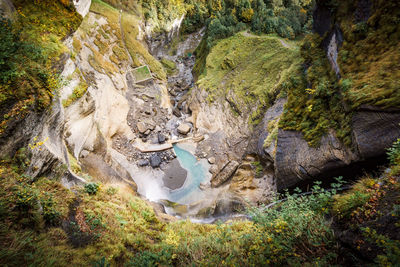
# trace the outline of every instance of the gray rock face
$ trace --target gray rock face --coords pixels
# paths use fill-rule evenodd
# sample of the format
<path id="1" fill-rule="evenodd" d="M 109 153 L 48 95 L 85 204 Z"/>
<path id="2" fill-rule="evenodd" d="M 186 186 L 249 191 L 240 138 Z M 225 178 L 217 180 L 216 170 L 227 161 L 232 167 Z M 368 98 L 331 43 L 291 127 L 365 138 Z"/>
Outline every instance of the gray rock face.
<path id="1" fill-rule="evenodd" d="M 322 138 L 320 147 L 317 148 L 309 147 L 307 142 L 304 139 L 301 133 L 293 131 L 287 131 L 279 130 L 278 137 L 275 160 L 275 174 L 278 191 L 279 190 L 290 187 L 304 180 L 311 180 L 317 176 L 337 168 L 345 166 L 351 163 L 351 161 L 357 158 L 350 150 L 340 143 L 333 133 L 330 133 Z"/>
<path id="2" fill-rule="evenodd" d="M 161 164 L 162 160 L 160 156 L 156 155 L 152 155 L 150 158 L 150 165 L 154 168 L 159 167 Z"/>
<path id="3" fill-rule="evenodd" d="M 385 155 L 386 148 L 390 147 L 395 140 L 400 137 L 400 112 L 392 111 L 383 111 L 376 108 L 369 108 L 367 107 L 362 109 L 353 116 L 353 149 L 346 147 L 336 138 L 334 133 L 330 132 L 321 139 L 321 145 L 317 148 L 310 148 L 300 132 L 279 130 L 275 161 L 275 174 L 278 190 L 293 186 L 304 180 L 310 180 L 324 175 L 328 175 L 332 171 L 339 168 L 348 166 L 353 163 Z"/>
<path id="4" fill-rule="evenodd" d="M 359 155 L 361 159 L 365 159 L 382 155 L 386 152 L 386 148 L 391 147 L 395 140 L 400 137 L 400 111 L 384 112 L 372 107 L 363 107 L 360 112 L 356 113 L 353 118 L 353 134 Z"/>
<path id="5" fill-rule="evenodd" d="M 225 182 L 230 179 L 237 169 L 239 165 L 240 164 L 236 161 L 229 161 L 222 169 L 218 174 L 214 175 L 212 179 L 211 178 L 211 183 L 212 187 L 217 187 L 221 185 Z"/>
<path id="6" fill-rule="evenodd" d="M 91 0 L 73 0 L 73 2 L 77 12 L 83 17 L 85 17 L 89 11 L 91 4 Z"/>

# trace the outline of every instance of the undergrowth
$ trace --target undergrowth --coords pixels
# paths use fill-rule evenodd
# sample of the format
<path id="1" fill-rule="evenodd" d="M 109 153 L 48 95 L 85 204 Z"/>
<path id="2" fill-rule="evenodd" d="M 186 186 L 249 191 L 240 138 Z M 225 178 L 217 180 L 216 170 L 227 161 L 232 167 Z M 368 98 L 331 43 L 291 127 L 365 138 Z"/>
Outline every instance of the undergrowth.
<path id="1" fill-rule="evenodd" d="M 63 53 L 68 52 L 61 41 L 79 26 L 82 18 L 70 4 L 66 4 L 62 1 L 50 1 L 46 0 L 34 1 L 17 0 L 13 2 L 18 11 L 13 22 L 0 17 L 0 113 L 2 117 L 0 125 L 0 135 L 4 132 L 11 121 L 20 119 L 27 115 L 31 110 L 42 110 L 49 107 L 53 95 L 62 84 L 58 74 L 57 63 Z"/>
<path id="2" fill-rule="evenodd" d="M 371 260 L 379 264 L 395 264 L 399 258 L 398 241 L 395 234 L 400 226 L 399 177 L 388 171 L 380 178 L 367 176 L 354 184 L 351 190 L 343 193 L 339 190 L 345 182 L 339 177 L 329 190 L 322 188 L 320 182 L 316 182 L 309 194 L 303 194 L 297 188 L 292 194 L 286 193 L 277 196 L 275 205 L 268 207 L 254 207 L 249 210 L 250 221 L 233 221 L 226 223 L 198 224 L 183 220 L 166 223 L 159 220 L 150 206 L 137 196 L 125 185 L 87 184 L 85 188 L 75 187 L 75 194 L 61 186 L 59 182 L 45 178 L 33 179 L 22 174 L 23 166 L 19 159 L 12 161 L 3 161 L 0 170 L 1 175 L 0 206 L 0 241 L 6 245 L 0 248 L 0 263 L 10 266 L 33 265 L 80 266 L 84 265 L 165 266 L 256 266 L 341 265 L 362 263 L 352 251 L 341 248 L 341 239 L 335 233 L 342 230 L 355 232 L 349 244 L 361 253 L 369 253 Z"/>

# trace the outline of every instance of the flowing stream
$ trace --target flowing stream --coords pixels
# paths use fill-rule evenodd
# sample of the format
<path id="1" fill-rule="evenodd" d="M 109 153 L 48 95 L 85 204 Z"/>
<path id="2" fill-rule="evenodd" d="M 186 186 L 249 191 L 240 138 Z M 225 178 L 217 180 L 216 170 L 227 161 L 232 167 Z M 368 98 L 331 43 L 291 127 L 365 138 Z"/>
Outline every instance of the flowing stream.
<path id="1" fill-rule="evenodd" d="M 161 184 L 157 178 L 157 184 L 161 188 L 149 188 L 149 191 L 154 191 L 161 192 L 157 201 L 163 204 L 167 213 L 178 216 L 187 217 L 205 218 L 210 216 L 215 209 L 217 197 L 221 191 L 221 188 L 211 188 L 209 185 L 211 178 L 209 171 L 210 164 L 204 159 L 199 160 L 193 155 L 196 148 L 196 143 L 181 143 L 173 146 L 176 158 L 163 169 L 164 175 Z M 174 73 L 170 74 L 168 78 L 168 90 L 174 111 L 171 119 L 167 122 L 166 127 L 170 132 L 173 138 L 183 138 L 176 131 L 177 126 L 182 123 L 190 124 L 186 119 L 191 115 L 188 110 L 185 96 L 190 89 L 194 84 L 194 78 L 192 74 L 192 70 L 195 62 L 194 51 L 199 44 L 204 34 L 204 29 L 201 29 L 196 32 L 182 37 L 177 36 L 167 44 L 157 47 L 152 51 L 154 56 L 159 60 L 166 59 L 173 62 L 176 67 Z"/>

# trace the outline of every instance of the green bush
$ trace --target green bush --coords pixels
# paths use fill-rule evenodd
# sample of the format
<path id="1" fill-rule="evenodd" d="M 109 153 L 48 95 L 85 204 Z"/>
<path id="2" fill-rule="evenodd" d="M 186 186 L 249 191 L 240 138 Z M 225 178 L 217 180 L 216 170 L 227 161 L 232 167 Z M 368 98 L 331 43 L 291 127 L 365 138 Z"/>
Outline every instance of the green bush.
<path id="1" fill-rule="evenodd" d="M 389 159 L 391 164 L 396 165 L 396 164 L 400 164 L 400 137 L 392 146 L 392 147 L 387 150 L 388 159 Z"/>
<path id="2" fill-rule="evenodd" d="M 327 213 L 332 202 L 332 197 L 343 183 L 342 179 L 338 178 L 336 183 L 332 184 L 332 190 L 327 190 L 322 188 L 319 183 L 314 184 L 312 195 L 300 195 L 301 191 L 296 189 L 294 194 L 287 193 L 283 195 L 285 201 L 272 208 L 264 209 L 259 209 L 255 208 L 249 211 L 253 220 L 259 227 L 262 234 L 258 236 L 249 236 L 244 241 L 250 243 L 249 258 L 250 265 L 257 265 L 269 262 L 274 265 L 298 265 L 305 262 L 314 262 L 319 261 L 322 265 L 327 264 L 335 259 L 335 239 L 329 223 L 323 215 Z M 257 250 L 252 250 L 255 241 L 257 244 Z M 320 253 L 327 250 L 332 253 Z"/>
<path id="3" fill-rule="evenodd" d="M 172 256 L 170 251 L 166 250 L 162 250 L 161 252 L 157 252 L 145 251 L 142 252 L 137 254 L 126 266 L 129 267 L 146 267 L 165 266 L 170 266 L 171 264 L 171 260 Z"/>
<path id="4" fill-rule="evenodd" d="M 87 194 L 88 193 L 90 195 L 95 195 L 97 193 L 99 188 L 99 184 L 95 183 L 87 183 L 89 184 L 85 184 L 84 188 Z"/>
<path id="5" fill-rule="evenodd" d="M 102 257 L 100 260 L 93 262 L 92 267 L 110 267 L 110 262 L 109 264 L 105 257 Z"/>
<path id="6" fill-rule="evenodd" d="M 54 226 L 60 224 L 61 214 L 55 207 L 55 204 L 52 193 L 45 192 L 44 195 L 40 201 L 41 204 L 43 209 L 43 216 L 47 224 L 52 225 Z"/>

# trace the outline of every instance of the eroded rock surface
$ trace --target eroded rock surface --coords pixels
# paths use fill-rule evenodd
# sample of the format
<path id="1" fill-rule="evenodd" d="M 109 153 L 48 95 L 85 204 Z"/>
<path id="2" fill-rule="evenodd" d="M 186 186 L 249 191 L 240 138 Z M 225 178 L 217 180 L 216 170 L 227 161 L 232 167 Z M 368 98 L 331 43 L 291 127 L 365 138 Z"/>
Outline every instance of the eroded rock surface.
<path id="1" fill-rule="evenodd" d="M 359 111 L 353 116 L 353 147 L 346 147 L 336 138 L 334 133 L 330 132 L 321 139 L 321 145 L 317 148 L 309 147 L 307 143 L 303 138 L 301 133 L 297 132 L 279 130 L 275 161 L 275 173 L 278 190 L 293 186 L 304 180 L 312 180 L 318 177 L 328 176 L 331 171 L 342 168 L 354 163 L 381 156 L 385 156 L 386 149 L 390 147 L 395 140 L 400 137 L 400 112 L 396 111 L 387 111 L 369 107 Z"/>

